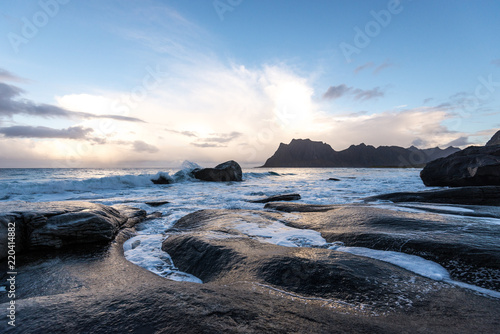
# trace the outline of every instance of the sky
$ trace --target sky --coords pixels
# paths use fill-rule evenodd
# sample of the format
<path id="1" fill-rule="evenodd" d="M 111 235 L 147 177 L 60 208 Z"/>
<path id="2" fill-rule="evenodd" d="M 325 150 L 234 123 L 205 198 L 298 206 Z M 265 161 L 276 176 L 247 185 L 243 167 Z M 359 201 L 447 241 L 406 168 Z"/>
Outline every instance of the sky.
<path id="1" fill-rule="evenodd" d="M 259 166 L 274 153 L 281 142 L 288 143 L 294 138 L 307 138 L 328 143 L 336 150 L 346 149 L 353 144 L 415 146 L 420 148 L 483 145 L 500 127 L 500 44 L 498 40 L 500 1 L 394 0 L 337 1 L 258 0 L 25 0 L 0 3 L 0 167 L 177 167 L 187 160 L 207 166 L 234 159 L 244 166 Z"/>

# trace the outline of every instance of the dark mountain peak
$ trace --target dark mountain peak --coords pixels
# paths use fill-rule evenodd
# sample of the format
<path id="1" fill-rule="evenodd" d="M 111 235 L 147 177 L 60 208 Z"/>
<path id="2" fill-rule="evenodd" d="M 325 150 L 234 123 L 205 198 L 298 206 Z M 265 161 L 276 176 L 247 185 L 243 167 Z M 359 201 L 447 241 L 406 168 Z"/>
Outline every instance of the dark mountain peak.
<path id="1" fill-rule="evenodd" d="M 362 143 L 358 145 L 352 145 L 348 148 L 342 151 L 335 151 L 329 144 L 318 141 L 313 141 L 309 139 L 292 139 L 289 144 L 281 143 L 277 151 L 266 162 L 263 167 L 421 167 L 426 163 L 435 159 L 440 158 L 460 150 L 456 148 L 450 147 L 444 150 L 437 148 L 421 150 L 412 145 L 409 149 L 396 146 L 381 146 L 376 148 L 373 146 Z"/>
<path id="2" fill-rule="evenodd" d="M 500 145 L 500 131 L 499 131 L 494 134 L 494 135 L 486 144 L 486 146 Z"/>

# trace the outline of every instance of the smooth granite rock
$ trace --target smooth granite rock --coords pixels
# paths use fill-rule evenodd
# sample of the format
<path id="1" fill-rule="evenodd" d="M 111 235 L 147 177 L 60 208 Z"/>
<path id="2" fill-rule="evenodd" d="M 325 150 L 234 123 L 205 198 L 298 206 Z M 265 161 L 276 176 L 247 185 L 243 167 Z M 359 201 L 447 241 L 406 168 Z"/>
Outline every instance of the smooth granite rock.
<path id="1" fill-rule="evenodd" d="M 278 201 L 291 201 L 300 200 L 301 198 L 300 194 L 284 194 L 280 195 L 277 195 L 268 197 L 263 199 L 249 201 L 252 203 L 266 203 Z"/>
<path id="2" fill-rule="evenodd" d="M 146 211 L 121 205 L 112 207 L 94 203 L 75 201 L 68 201 L 64 202 L 38 202 L 34 203 L 20 202 L 6 202 L 0 203 L 0 260 L 7 256 L 7 239 L 3 236 L 7 233 L 9 225 L 16 225 L 16 247 L 17 253 L 27 250 L 31 251 L 50 248 L 57 249 L 78 244 L 87 244 L 108 242 L 112 240 L 120 229 L 133 226 L 146 218 Z"/>
<path id="3" fill-rule="evenodd" d="M 425 205 L 402 206 L 398 211 L 362 205 L 330 205 L 313 207 L 296 203 L 268 203 L 264 208 L 288 212 L 300 217 L 292 220 L 285 219 L 287 226 L 318 231 L 329 242 L 342 242 L 347 246 L 402 252 L 412 255 L 416 255 L 435 262 L 446 268 L 453 279 L 495 290 L 500 292 L 500 226 L 497 222 L 500 217 L 500 208 L 485 206 L 465 206 L 455 207 L 449 204 L 440 208 L 437 204 L 430 208 Z M 490 222 L 490 218 L 496 219 Z"/>
<path id="4" fill-rule="evenodd" d="M 481 187 L 459 187 L 450 189 L 415 192 L 402 192 L 379 195 L 365 198 L 365 202 L 370 202 L 380 200 L 388 200 L 394 202 L 413 202 L 436 203 L 462 204 L 471 205 L 500 206 L 500 186 L 485 186 Z"/>

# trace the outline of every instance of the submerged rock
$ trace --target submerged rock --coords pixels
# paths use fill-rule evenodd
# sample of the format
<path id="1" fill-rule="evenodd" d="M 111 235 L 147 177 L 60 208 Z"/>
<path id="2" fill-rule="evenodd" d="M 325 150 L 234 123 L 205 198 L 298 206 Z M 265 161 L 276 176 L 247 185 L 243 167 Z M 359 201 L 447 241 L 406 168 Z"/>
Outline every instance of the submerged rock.
<path id="1" fill-rule="evenodd" d="M 16 226 L 16 249 L 18 253 L 24 250 L 34 250 L 51 248 L 56 249 L 73 245 L 82 244 L 104 243 L 113 240 L 120 229 L 133 226 L 146 218 L 146 211 L 121 205 L 111 207 L 100 204 L 76 201 L 69 201 L 65 202 L 39 202 L 35 203 L 17 202 L 0 203 L 0 259 L 7 257 L 7 240 L 8 226 Z"/>
<path id="2" fill-rule="evenodd" d="M 194 178 L 204 181 L 218 182 L 237 181 L 242 181 L 242 171 L 240 165 L 232 160 L 218 165 L 214 168 L 205 168 L 198 170 L 193 171 Z"/>
<path id="3" fill-rule="evenodd" d="M 336 178 L 330 178 L 327 180 L 332 181 L 342 181 L 340 179 Z"/>
<path id="4" fill-rule="evenodd" d="M 155 184 L 172 184 L 173 182 L 172 180 L 162 175 L 161 175 L 156 179 L 152 179 L 151 181 Z"/>
<path id="5" fill-rule="evenodd" d="M 268 197 L 263 199 L 249 201 L 252 203 L 266 203 L 280 201 L 289 201 L 300 200 L 301 198 L 302 197 L 298 194 L 285 194 L 281 195 L 277 195 Z"/>
<path id="6" fill-rule="evenodd" d="M 477 147 L 472 146 L 446 157 L 429 162 L 421 172 L 420 177 L 426 186 L 448 186 L 452 187 L 481 186 L 500 185 L 500 145 L 495 146 Z"/>
<path id="7" fill-rule="evenodd" d="M 149 201 L 144 203 L 150 206 L 155 207 L 161 206 L 167 204 L 171 203 L 168 201 Z"/>

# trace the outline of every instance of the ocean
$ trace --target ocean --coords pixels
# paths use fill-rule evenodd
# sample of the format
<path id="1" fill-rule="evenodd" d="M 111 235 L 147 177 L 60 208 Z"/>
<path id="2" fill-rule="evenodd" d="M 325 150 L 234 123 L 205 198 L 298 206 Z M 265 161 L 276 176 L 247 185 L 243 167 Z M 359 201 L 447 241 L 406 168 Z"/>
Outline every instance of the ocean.
<path id="1" fill-rule="evenodd" d="M 408 168 L 401 169 L 393 168 L 251 168 L 243 169 L 243 182 L 203 182 L 189 177 L 189 170 L 200 166 L 186 161 L 180 169 L 165 168 L 67 169 L 0 169 L 0 201 L 23 201 L 34 202 L 80 200 L 110 205 L 123 204 L 144 209 L 149 213 L 161 212 L 163 217 L 147 221 L 137 226 L 138 235 L 128 240 L 124 245 L 125 257 L 130 261 L 168 279 L 203 283 L 198 278 L 178 270 L 169 255 L 161 250 L 161 242 L 169 236 L 167 231 L 180 218 L 195 211 L 205 209 L 237 209 L 262 210 L 264 205 L 249 201 L 280 194 L 297 193 L 302 196 L 298 203 L 319 204 L 361 203 L 365 197 L 393 192 L 426 190 L 419 176 L 420 169 Z M 241 227 L 243 233 L 280 245 L 292 247 L 303 246 L 320 246 L 374 258 L 395 264 L 424 276 L 438 280 L 448 280 L 446 270 L 437 264 L 414 256 L 401 253 L 370 250 L 336 244 L 328 245 L 318 232 L 291 228 L 281 224 L 270 228 L 258 230 L 250 226 Z M 173 183 L 166 185 L 155 185 L 151 180 L 160 176 L 170 179 Z M 372 203 L 381 207 L 397 210 L 402 208 L 389 203 Z M 149 206 L 146 202 L 168 201 L 169 203 L 156 207 Z M 485 292 L 500 299 L 500 292 Z M 450 207 L 451 212 L 461 209 Z M 334 182 L 330 178 L 339 179 Z"/>

